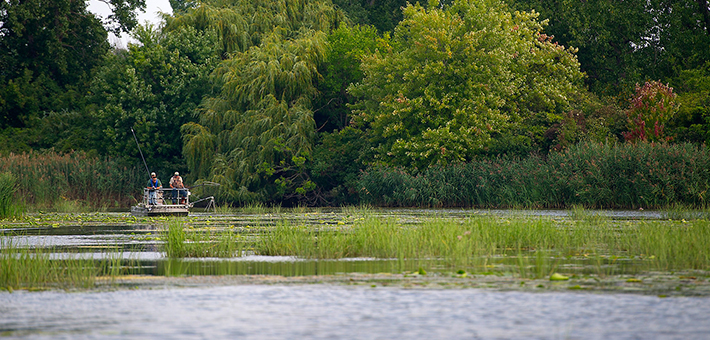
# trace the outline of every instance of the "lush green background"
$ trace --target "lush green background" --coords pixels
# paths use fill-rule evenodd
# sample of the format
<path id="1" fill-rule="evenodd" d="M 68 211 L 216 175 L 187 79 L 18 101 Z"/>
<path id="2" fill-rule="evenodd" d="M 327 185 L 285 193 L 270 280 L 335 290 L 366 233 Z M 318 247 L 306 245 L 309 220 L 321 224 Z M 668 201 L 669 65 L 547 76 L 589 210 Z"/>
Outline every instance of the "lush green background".
<path id="1" fill-rule="evenodd" d="M 141 174 L 145 171 L 131 128 L 135 133 L 150 169 L 166 181 L 172 172 L 180 171 L 189 185 L 204 180 L 221 183 L 216 196 L 221 202 L 238 205 L 257 202 L 287 205 L 339 205 L 367 200 L 381 205 L 387 192 L 373 198 L 361 189 L 369 174 L 393 168 L 413 176 L 448 167 L 458 169 L 509 159 L 555 166 L 555 159 L 596 142 L 612 150 L 662 157 L 643 143 L 654 142 L 653 149 L 694 148 L 691 156 L 701 160 L 708 151 L 702 146 L 710 137 L 710 6 L 706 0 L 671 0 L 631 1 L 445 0 L 412 5 L 404 1 L 281 0 L 251 1 L 241 0 L 171 1 L 174 11 L 159 27 L 138 26 L 133 11 L 144 7 L 143 0 L 110 0 L 115 14 L 104 24 L 86 9 L 85 1 L 59 0 L 51 2 L 11 0 L 0 2 L 0 107 L 0 154 L 5 162 L 19 155 L 61 157 L 73 152 Z M 563 200 L 553 204 L 534 199 L 514 204 L 544 206 L 577 203 L 603 207 L 632 207 L 644 205 L 640 191 L 626 191 L 627 200 L 599 194 L 600 200 Z M 133 35 L 139 41 L 125 49 L 112 48 L 106 41 L 108 31 Z M 651 205 L 671 204 L 675 200 L 702 206 L 706 202 L 679 194 L 661 197 Z M 400 198 L 394 205 L 441 205 Z M 593 176 L 598 190 L 619 190 Z M 599 161 L 610 159 L 601 151 L 589 151 Z M 704 183 L 693 183 L 702 192 Z"/>

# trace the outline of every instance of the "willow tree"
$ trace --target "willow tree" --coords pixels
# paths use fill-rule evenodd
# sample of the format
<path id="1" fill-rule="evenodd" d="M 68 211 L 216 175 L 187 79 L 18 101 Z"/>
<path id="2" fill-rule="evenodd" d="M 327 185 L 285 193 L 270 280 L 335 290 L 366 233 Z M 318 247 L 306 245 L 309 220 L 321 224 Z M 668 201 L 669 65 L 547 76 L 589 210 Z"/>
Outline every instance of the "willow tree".
<path id="1" fill-rule="evenodd" d="M 435 164 L 447 164 L 471 160 L 488 145 L 495 134 L 503 132 L 513 124 L 520 124 L 530 118 L 553 120 L 569 108 L 569 99 L 579 88 L 582 76 L 573 51 L 557 44 L 542 32 L 543 26 L 534 12 L 510 12 L 499 0 L 460 0 L 443 9 L 434 2 L 426 9 L 419 5 L 410 5 L 403 10 L 404 18 L 395 30 L 390 48 L 382 49 L 364 58 L 362 67 L 366 77 L 348 90 L 361 100 L 353 106 L 355 124 L 365 130 L 376 147 L 376 163 L 423 168 Z"/>
<path id="2" fill-rule="evenodd" d="M 327 31 L 338 26 L 340 22 L 346 20 L 344 14 L 333 7 L 330 1 L 298 0 L 270 0 L 262 1 L 240 0 L 210 0 L 201 2 L 196 8 L 187 8 L 183 14 L 173 17 L 166 17 L 166 29 L 171 30 L 184 26 L 189 26 L 201 30 L 215 31 L 219 38 L 221 55 L 226 59 L 234 52 L 246 52 L 251 46 L 259 46 L 264 36 L 268 36 L 277 26 L 288 39 L 296 36 L 301 28 L 307 28 L 318 31 Z"/>
<path id="3" fill-rule="evenodd" d="M 212 80 L 218 90 L 216 95 L 205 98 L 199 111 L 199 122 L 185 124 L 182 129 L 184 141 L 183 151 L 191 172 L 200 178 L 220 183 L 228 201 L 238 202 L 301 199 L 315 186 L 308 178 L 304 165 L 310 160 L 316 133 L 311 102 L 317 94 L 316 85 L 321 77 L 317 69 L 326 57 L 326 33 L 338 23 L 341 16 L 327 1 L 286 1 L 276 0 L 266 2 L 236 1 L 221 7 L 203 5 L 169 24 L 187 23 L 218 32 L 226 58 L 212 73 Z"/>

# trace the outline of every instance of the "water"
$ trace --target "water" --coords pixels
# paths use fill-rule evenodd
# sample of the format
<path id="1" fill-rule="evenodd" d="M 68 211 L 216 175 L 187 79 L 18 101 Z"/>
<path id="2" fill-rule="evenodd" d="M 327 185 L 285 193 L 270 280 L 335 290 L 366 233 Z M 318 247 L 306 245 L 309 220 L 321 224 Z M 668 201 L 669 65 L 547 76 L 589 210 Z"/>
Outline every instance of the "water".
<path id="1" fill-rule="evenodd" d="M 72 293 L 51 291 L 0 293 L 0 337 L 36 339 L 195 339 L 439 339 L 707 339 L 710 335 L 710 323 L 706 323 L 710 310 L 709 298 L 665 298 L 625 294 L 603 295 L 598 294 L 502 292 L 472 289 L 462 290 L 420 290 L 319 285 L 243 285 L 214 287 Z"/>
<path id="2" fill-rule="evenodd" d="M 489 289 L 468 288 L 442 289 L 437 288 L 411 289 L 398 284 L 390 287 L 363 285 L 327 284 L 212 284 L 208 279 L 198 287 L 154 284 L 127 289 L 125 285 L 84 292 L 42 291 L 0 292 L 0 338 L 33 339 L 180 339 L 184 338 L 291 339 L 399 339 L 403 338 L 452 339 L 710 339 L 710 297 L 704 292 L 701 297 L 680 296 L 664 298 L 649 294 L 582 292 L 566 290 L 551 292 L 503 291 L 507 286 L 499 285 Z M 167 260 L 161 250 L 159 227 L 163 220 L 135 219 L 125 214 L 63 215 L 39 216 L 30 222 L 4 223 L 0 228 L 0 237 L 17 246 L 51 249 L 51 258 L 121 258 L 132 274 L 162 275 L 167 272 L 194 275 L 224 274 L 301 276 L 346 273 L 394 273 L 402 271 L 402 263 L 389 259 L 349 259 L 333 261 L 315 261 L 287 257 L 247 255 L 225 260 L 207 258 Z M 249 226 L 264 226 L 268 219 L 258 214 L 196 214 L 187 220 L 190 225 L 214 228 L 237 227 L 249 234 Z M 488 211 L 403 209 L 383 212 L 415 223 L 418 216 L 436 214 L 467 216 L 472 214 L 525 215 L 565 218 L 568 211 Z M 291 214 L 303 224 L 337 224 L 344 216 L 330 213 Z M 628 211 L 624 212 L 599 212 L 617 219 L 656 219 L 662 216 L 659 212 Z M 491 259 L 498 265 L 504 265 L 503 259 Z M 409 269 L 417 269 L 417 263 L 412 263 Z"/>

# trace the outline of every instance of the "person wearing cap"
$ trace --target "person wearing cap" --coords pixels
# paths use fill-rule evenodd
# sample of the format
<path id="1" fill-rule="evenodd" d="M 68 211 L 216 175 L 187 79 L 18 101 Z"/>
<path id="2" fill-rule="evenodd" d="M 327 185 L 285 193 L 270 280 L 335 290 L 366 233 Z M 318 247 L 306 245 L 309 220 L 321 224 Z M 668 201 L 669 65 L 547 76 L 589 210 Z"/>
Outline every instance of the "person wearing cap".
<path id="1" fill-rule="evenodd" d="M 172 194 L 172 200 L 173 204 L 177 204 L 177 199 L 179 195 L 181 205 L 184 202 L 185 190 L 180 190 L 185 188 L 184 184 L 179 172 L 175 172 L 173 177 L 171 177 L 169 184 L 172 189 L 173 187 Z"/>
<path id="2" fill-rule="evenodd" d="M 157 177 L 155 172 L 153 172 L 152 171 L 150 180 L 149 180 L 147 189 L 149 190 L 149 198 L 148 203 L 152 205 L 156 205 L 157 191 L 161 189 L 162 189 L 162 183 Z"/>

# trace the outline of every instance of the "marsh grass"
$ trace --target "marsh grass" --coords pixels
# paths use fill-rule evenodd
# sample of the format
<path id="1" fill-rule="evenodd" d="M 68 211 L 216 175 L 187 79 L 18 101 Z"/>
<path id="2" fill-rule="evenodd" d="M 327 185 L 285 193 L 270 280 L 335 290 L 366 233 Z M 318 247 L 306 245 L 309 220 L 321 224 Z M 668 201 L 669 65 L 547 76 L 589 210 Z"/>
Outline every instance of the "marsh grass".
<path id="1" fill-rule="evenodd" d="M 252 246 L 241 236 L 230 229 L 218 231 L 214 231 L 207 228 L 200 228 L 200 229 L 189 227 L 183 219 L 169 221 L 163 236 L 164 241 L 163 250 L 168 258 L 201 257 L 232 257 L 239 256 L 245 251 L 251 249 Z"/>
<path id="2" fill-rule="evenodd" d="M 346 216 L 360 216 L 369 215 L 373 213 L 373 207 L 368 204 L 362 204 L 358 205 L 349 205 L 341 207 L 341 213 Z"/>
<path id="3" fill-rule="evenodd" d="M 115 277 L 124 273 L 121 263 L 121 254 L 108 254 L 108 259 L 104 260 L 83 259 L 79 258 L 52 259 L 50 255 L 53 249 L 31 249 L 14 244 L 6 239 L 0 239 L 0 287 L 10 290 L 16 289 L 81 288 L 90 288 L 94 286 L 97 277 L 102 276 Z"/>
<path id="4" fill-rule="evenodd" d="M 14 203 L 15 195 L 17 188 L 17 181 L 14 175 L 8 172 L 0 173 L 0 219 L 11 217 L 20 217 L 23 213 L 23 209 L 18 205 Z"/>
<path id="5" fill-rule="evenodd" d="M 676 220 L 681 220 L 710 219 L 710 211 L 707 207 L 700 209 L 680 203 L 674 203 L 668 207 L 661 212 L 661 216 L 663 219 Z"/>
<path id="6" fill-rule="evenodd" d="M 362 202 L 378 206 L 399 207 L 458 207 L 503 208 L 519 207 L 534 208 L 567 208 L 577 205 L 593 208 L 616 208 L 633 209 L 664 208 L 676 203 L 694 207 L 707 206 L 706 194 L 710 189 L 710 173 L 705 170 L 710 167 L 710 153 L 705 146 L 686 144 L 631 143 L 619 144 L 582 143 L 558 152 L 551 153 L 545 158 L 534 156 L 523 158 L 503 157 L 411 171 L 399 168 L 372 168 L 362 174 L 358 183 Z"/>
<path id="7" fill-rule="evenodd" d="M 143 186 L 143 180 L 142 173 L 139 169 L 122 166 L 114 160 L 91 157 L 82 152 L 75 152 L 64 154 L 53 152 L 33 152 L 21 154 L 11 154 L 0 157 L 0 173 L 11 173 L 16 180 L 17 188 L 15 198 L 30 207 L 36 207 L 43 210 L 56 210 L 55 205 L 62 211 L 71 208 L 83 209 L 84 205 L 94 209 L 113 206 L 128 206 L 136 202 L 136 196 L 141 193 L 135 189 Z"/>
<path id="8" fill-rule="evenodd" d="M 475 272 L 488 272 L 497 267 L 516 272 L 523 277 L 541 278 L 547 276 L 568 262 L 584 263 L 585 271 L 607 276 L 627 271 L 659 270 L 663 271 L 686 270 L 708 270 L 710 266 L 710 223 L 706 220 L 695 220 L 688 222 L 648 221 L 618 222 L 596 215 L 577 212 L 579 218 L 562 221 L 539 218 L 498 218 L 487 216 L 477 216 L 461 219 L 436 217 L 423 219 L 422 224 L 404 225 L 394 217 L 371 216 L 356 220 L 351 225 L 329 229 L 292 225 L 285 222 L 265 232 L 256 245 L 255 252 L 264 255 L 282 255 L 316 259 L 332 259 L 358 257 L 405 260 L 435 260 L 451 268 L 471 268 Z"/>
<path id="9" fill-rule="evenodd" d="M 242 206 L 236 207 L 227 204 L 221 205 L 216 207 L 216 213 L 223 214 L 239 213 L 246 214 L 279 214 L 283 211 L 281 205 L 276 204 L 270 205 L 270 206 L 260 202 L 251 202 L 253 203 L 248 203 Z"/>

